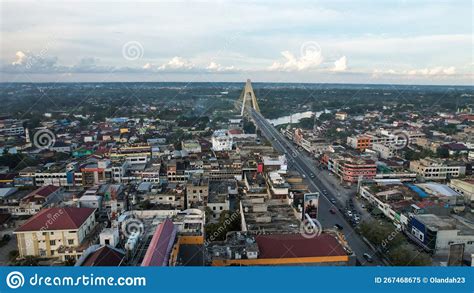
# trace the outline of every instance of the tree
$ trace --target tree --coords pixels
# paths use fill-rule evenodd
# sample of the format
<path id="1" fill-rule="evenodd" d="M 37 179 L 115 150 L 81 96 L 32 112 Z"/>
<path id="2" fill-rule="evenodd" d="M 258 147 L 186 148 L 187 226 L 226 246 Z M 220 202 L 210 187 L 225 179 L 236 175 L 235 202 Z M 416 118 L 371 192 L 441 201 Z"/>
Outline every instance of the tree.
<path id="1" fill-rule="evenodd" d="M 210 223 L 205 226 L 206 239 L 209 241 L 224 241 L 228 232 L 233 231 L 241 231 L 241 222 L 239 210 L 232 213 L 228 211 L 223 211 L 220 215 L 218 223 Z"/>
<path id="2" fill-rule="evenodd" d="M 412 250 L 411 248 L 405 245 L 403 245 L 393 249 L 388 255 L 393 265 L 398 266 L 428 266 L 433 264 L 429 256 L 425 253 Z"/>
<path id="3" fill-rule="evenodd" d="M 243 128 L 244 132 L 250 134 L 254 134 L 256 132 L 256 128 L 254 124 L 251 122 L 247 120 L 244 120 L 243 124 Z"/>

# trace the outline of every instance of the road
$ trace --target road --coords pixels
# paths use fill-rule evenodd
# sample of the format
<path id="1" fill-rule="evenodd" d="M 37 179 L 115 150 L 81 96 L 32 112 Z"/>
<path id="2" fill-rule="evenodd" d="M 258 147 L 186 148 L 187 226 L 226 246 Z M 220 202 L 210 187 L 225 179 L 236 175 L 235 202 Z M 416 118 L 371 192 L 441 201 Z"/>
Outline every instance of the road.
<path id="1" fill-rule="evenodd" d="M 342 214 L 335 205 L 331 203 L 330 198 L 336 198 L 333 188 L 327 188 L 328 184 L 321 181 L 322 177 L 317 176 L 319 173 L 312 159 L 299 150 L 276 129 L 258 112 L 253 109 L 247 109 L 259 129 L 262 133 L 272 144 L 275 149 L 281 153 L 285 153 L 289 159 L 291 166 L 305 176 L 305 180 L 308 184 L 310 192 L 320 192 L 319 210 L 318 213 L 318 219 L 324 228 L 332 228 L 336 223 L 342 226 L 345 237 L 360 263 L 364 265 L 383 265 L 383 263 L 375 253 L 362 239 L 354 230 L 352 226 L 347 222 Z M 363 253 L 369 253 L 373 258 L 373 262 L 369 263 L 363 258 Z M 328 211 L 334 206 L 336 214 L 332 214 Z M 326 190 L 326 195 L 321 191 Z"/>

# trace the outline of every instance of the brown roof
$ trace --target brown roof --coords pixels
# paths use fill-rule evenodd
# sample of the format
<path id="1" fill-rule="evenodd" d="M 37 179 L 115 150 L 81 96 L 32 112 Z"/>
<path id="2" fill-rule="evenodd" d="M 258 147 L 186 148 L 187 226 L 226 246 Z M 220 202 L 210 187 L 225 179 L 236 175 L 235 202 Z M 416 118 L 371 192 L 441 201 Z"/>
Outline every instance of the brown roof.
<path id="1" fill-rule="evenodd" d="M 30 195 L 35 195 L 44 197 L 48 197 L 50 194 L 56 192 L 56 191 L 61 188 L 56 186 L 50 185 L 46 185 L 30 193 Z"/>
<path id="2" fill-rule="evenodd" d="M 96 209 L 90 208 L 68 208 L 70 207 L 63 208 L 56 207 L 50 208 L 43 209 L 38 213 L 30 218 L 29 220 L 16 230 L 16 232 L 51 230 L 71 230 L 78 229 Z"/>
<path id="3" fill-rule="evenodd" d="M 83 263 L 82 266 L 118 266 L 121 262 L 125 255 L 121 252 L 111 247 L 107 246 L 103 246 L 95 251 L 96 252 L 91 253 Z"/>
<path id="4" fill-rule="evenodd" d="M 329 256 L 336 256 L 347 255 L 342 245 L 332 235 L 324 233 L 313 238 L 306 238 L 299 234 L 284 234 L 262 235 L 257 236 L 256 239 L 260 253 L 259 258 L 283 258 L 306 257 Z"/>

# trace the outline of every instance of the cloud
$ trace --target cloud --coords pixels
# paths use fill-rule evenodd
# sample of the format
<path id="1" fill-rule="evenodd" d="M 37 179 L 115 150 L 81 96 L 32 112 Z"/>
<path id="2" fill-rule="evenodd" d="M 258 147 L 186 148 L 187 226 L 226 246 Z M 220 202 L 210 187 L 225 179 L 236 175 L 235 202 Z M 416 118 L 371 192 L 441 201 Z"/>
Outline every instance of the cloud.
<path id="1" fill-rule="evenodd" d="M 195 68 L 195 65 L 191 62 L 181 57 L 175 56 L 170 60 L 166 63 L 162 65 L 157 69 L 161 70 L 190 70 Z"/>
<path id="2" fill-rule="evenodd" d="M 26 72 L 24 71 L 33 72 L 37 72 L 46 73 L 57 72 L 65 69 L 58 65 L 56 57 L 45 56 L 44 51 L 36 55 L 28 53 L 21 51 L 16 51 L 15 58 L 11 63 L 2 65 L 2 71 L 15 72 Z"/>
<path id="3" fill-rule="evenodd" d="M 233 66 L 222 66 L 222 65 L 212 61 L 205 69 L 212 72 L 221 72 L 236 71 L 236 68 Z"/>
<path id="4" fill-rule="evenodd" d="M 456 72 L 456 68 L 453 66 L 447 67 L 437 66 L 439 67 L 429 68 L 411 70 L 407 72 L 410 75 L 418 75 L 429 76 L 450 75 L 454 75 Z"/>
<path id="5" fill-rule="evenodd" d="M 302 50 L 300 57 L 295 56 L 294 54 L 289 51 L 285 51 L 281 52 L 281 54 L 285 60 L 284 62 L 275 61 L 267 70 L 274 71 L 301 71 L 314 69 L 318 67 L 323 61 L 323 57 L 320 50 L 307 49 L 309 50 Z"/>
<path id="6" fill-rule="evenodd" d="M 347 70 L 347 60 L 346 56 L 344 56 L 334 62 L 334 67 L 331 71 L 342 72 Z"/>
<path id="7" fill-rule="evenodd" d="M 386 75 L 413 77 L 417 76 L 426 77 L 443 77 L 456 75 L 456 68 L 453 66 L 446 67 L 440 66 L 435 66 L 437 67 L 417 69 L 403 70 L 386 69 L 386 70 L 375 69 L 373 72 L 372 77 L 377 78 L 381 76 Z"/>
<path id="8" fill-rule="evenodd" d="M 16 54 L 16 60 L 12 62 L 12 65 L 22 65 L 25 61 L 27 57 L 26 54 L 21 51 L 17 51 Z"/>

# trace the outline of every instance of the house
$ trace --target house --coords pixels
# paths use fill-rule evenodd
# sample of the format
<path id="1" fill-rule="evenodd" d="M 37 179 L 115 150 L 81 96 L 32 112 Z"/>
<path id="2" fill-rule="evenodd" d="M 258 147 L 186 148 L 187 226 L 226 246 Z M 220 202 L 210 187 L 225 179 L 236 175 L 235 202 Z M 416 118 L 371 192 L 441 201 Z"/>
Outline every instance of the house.
<path id="1" fill-rule="evenodd" d="M 32 256 L 45 258 L 76 259 L 81 255 L 83 250 L 88 247 L 87 242 L 88 237 L 96 227 L 95 213 L 95 209 L 89 208 L 65 208 L 56 207 L 43 209 L 14 231 L 17 238 L 19 255 L 21 257 Z"/>
<path id="2" fill-rule="evenodd" d="M 95 245 L 89 248 L 80 259 L 76 262 L 76 266 L 120 266 L 123 262 L 125 257 L 125 253 L 123 251 L 111 246 L 107 245 L 102 246 L 98 245 Z"/>

